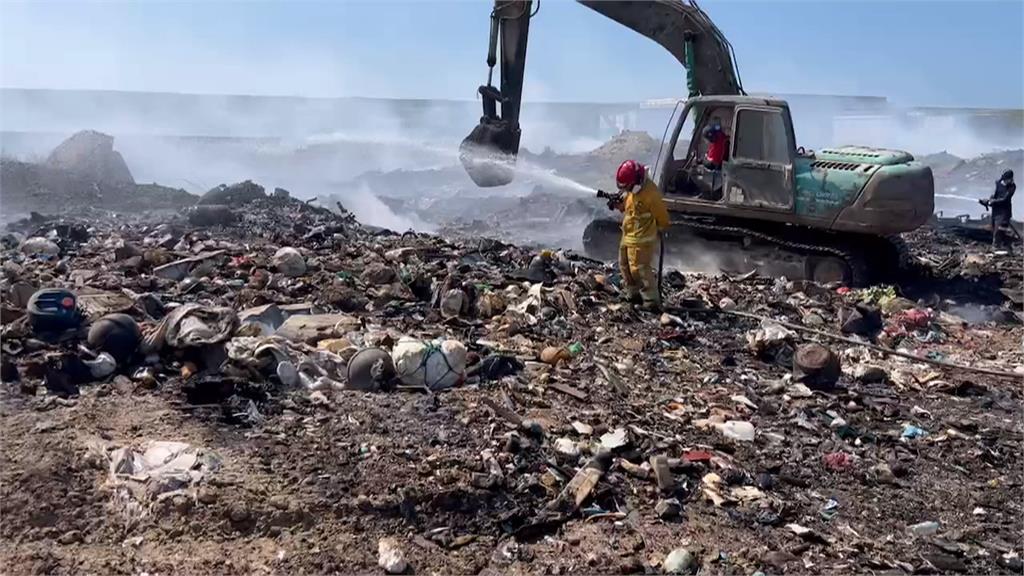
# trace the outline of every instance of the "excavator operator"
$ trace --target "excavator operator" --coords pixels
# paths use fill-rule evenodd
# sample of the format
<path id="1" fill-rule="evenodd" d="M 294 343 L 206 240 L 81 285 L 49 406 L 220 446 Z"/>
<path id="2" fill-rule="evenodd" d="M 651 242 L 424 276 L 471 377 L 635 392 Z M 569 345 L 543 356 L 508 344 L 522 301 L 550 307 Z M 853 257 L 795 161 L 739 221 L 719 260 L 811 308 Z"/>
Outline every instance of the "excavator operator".
<path id="1" fill-rule="evenodd" d="M 633 160 L 627 160 L 621 164 L 616 173 L 616 183 L 622 199 L 609 205 L 624 213 L 619 255 L 619 266 L 623 277 L 624 297 L 635 303 L 642 301 L 644 308 L 650 310 L 659 310 L 661 306 L 659 288 L 653 267 L 653 260 L 659 232 L 669 227 L 669 215 L 658 186 L 650 179 L 644 166 Z"/>
<path id="2" fill-rule="evenodd" d="M 721 127 L 720 122 L 712 122 L 704 131 L 703 136 L 709 143 L 708 149 L 704 161 L 704 166 L 710 170 L 720 170 L 723 162 L 725 161 L 728 147 L 728 137 Z"/>

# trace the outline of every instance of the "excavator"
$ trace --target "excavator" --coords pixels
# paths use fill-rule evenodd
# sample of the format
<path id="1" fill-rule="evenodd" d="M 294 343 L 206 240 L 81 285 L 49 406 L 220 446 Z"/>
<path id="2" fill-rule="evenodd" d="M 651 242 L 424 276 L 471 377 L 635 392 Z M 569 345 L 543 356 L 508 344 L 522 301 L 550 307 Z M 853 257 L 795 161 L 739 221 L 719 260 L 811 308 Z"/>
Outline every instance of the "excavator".
<path id="1" fill-rule="evenodd" d="M 797 146 L 788 102 L 778 98 L 750 95 L 744 92 L 731 44 L 694 0 L 577 0 L 580 4 L 660 44 L 684 66 L 688 98 L 677 102 L 651 176 L 663 192 L 673 223 L 663 235 L 662 246 L 684 258 L 710 253 L 721 254 L 722 269 L 754 268 L 766 274 L 863 286 L 897 272 L 903 253 L 898 235 L 921 227 L 934 211 L 934 184 L 931 168 L 917 162 L 908 152 L 849 145 L 813 151 Z M 478 89 L 484 111 L 479 123 L 460 145 L 460 159 L 470 178 L 480 187 L 508 185 L 514 178 L 521 133 L 519 122 L 530 21 L 539 11 L 540 0 L 496 0 L 491 13 L 487 83 Z M 618 223 L 611 218 L 594 220 L 584 232 L 583 247 L 589 256 L 609 260 L 617 255 Z M 709 143 L 702 135 L 711 126 L 727 135 L 725 161 L 711 167 L 704 160 Z M 499 63 L 500 85 L 494 86 L 493 69 Z"/>

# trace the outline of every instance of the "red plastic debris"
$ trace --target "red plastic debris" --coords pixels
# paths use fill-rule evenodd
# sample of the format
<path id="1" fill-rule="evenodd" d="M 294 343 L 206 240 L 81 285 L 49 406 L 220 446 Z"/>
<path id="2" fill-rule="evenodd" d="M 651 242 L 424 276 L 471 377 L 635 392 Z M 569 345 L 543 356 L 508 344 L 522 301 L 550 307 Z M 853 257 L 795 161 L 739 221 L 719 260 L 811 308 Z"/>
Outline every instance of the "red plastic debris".
<path id="1" fill-rule="evenodd" d="M 854 460 L 850 454 L 843 452 L 834 452 L 825 455 L 823 458 L 826 467 L 837 472 L 847 470 L 853 466 Z"/>
<path id="2" fill-rule="evenodd" d="M 899 324 L 908 329 L 912 329 L 927 328 L 931 319 L 931 314 L 924 310 L 914 308 L 903 312 L 898 318 Z"/>
<path id="3" fill-rule="evenodd" d="M 845 286 L 841 286 L 836 289 L 836 293 L 840 295 L 844 295 L 848 294 L 851 290 L 851 288 Z"/>
<path id="4" fill-rule="evenodd" d="M 710 461 L 713 456 L 711 452 L 704 450 L 689 450 L 683 454 L 683 460 L 690 462 L 695 462 Z"/>

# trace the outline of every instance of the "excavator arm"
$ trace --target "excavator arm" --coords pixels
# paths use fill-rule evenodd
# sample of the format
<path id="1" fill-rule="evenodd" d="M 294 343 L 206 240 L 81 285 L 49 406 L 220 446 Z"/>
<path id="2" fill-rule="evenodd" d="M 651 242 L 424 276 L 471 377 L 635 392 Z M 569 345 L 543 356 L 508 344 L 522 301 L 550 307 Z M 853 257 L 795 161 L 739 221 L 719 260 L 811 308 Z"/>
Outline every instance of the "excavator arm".
<path id="1" fill-rule="evenodd" d="M 460 158 L 471 179 L 480 187 L 500 186 L 512 182 L 521 133 L 519 121 L 530 20 L 539 10 L 540 0 L 496 0 L 491 15 L 490 39 L 487 62 L 489 67 L 487 84 L 478 88 L 484 108 L 482 119 L 460 146 Z M 576 0 L 581 4 L 658 43 L 671 53 L 685 68 L 689 96 L 706 95 L 736 95 L 744 93 L 734 62 L 732 47 L 714 24 L 693 0 L 685 3 L 681 0 Z M 500 62 L 500 89 L 492 84 L 493 69 Z"/>

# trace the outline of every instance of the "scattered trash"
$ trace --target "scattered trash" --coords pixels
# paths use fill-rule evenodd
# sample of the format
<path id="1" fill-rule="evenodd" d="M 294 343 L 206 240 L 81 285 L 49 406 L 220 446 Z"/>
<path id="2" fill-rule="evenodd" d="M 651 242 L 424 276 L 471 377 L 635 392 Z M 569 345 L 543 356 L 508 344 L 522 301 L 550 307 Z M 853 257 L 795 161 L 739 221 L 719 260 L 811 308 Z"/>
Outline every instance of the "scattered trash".
<path id="1" fill-rule="evenodd" d="M 313 345 L 324 339 L 331 339 L 341 337 L 347 333 L 359 327 L 359 320 L 347 314 L 304 314 L 289 316 L 282 325 L 275 330 L 275 335 L 294 342 L 302 342 Z"/>
<path id="2" fill-rule="evenodd" d="M 568 346 L 560 347 L 550 346 L 546 347 L 541 351 L 540 358 L 541 362 L 555 366 L 563 362 L 567 362 L 582 352 L 582 346 L 578 343 L 574 343 Z"/>
<path id="3" fill-rule="evenodd" d="M 158 277 L 174 281 L 182 281 L 189 277 L 200 278 L 212 272 L 218 265 L 225 253 L 222 249 L 217 251 L 204 252 L 196 256 L 175 261 L 153 268 L 153 274 Z"/>
<path id="4" fill-rule="evenodd" d="M 33 237 L 25 240 L 20 247 L 20 251 L 27 256 L 42 257 L 53 257 L 58 255 L 60 250 L 56 243 L 41 237 Z"/>
<path id="5" fill-rule="evenodd" d="M 676 489 L 676 482 L 669 465 L 667 457 L 663 455 L 657 455 L 651 457 L 649 461 L 650 468 L 653 473 L 657 483 L 659 491 L 663 494 L 670 494 Z"/>
<path id="6" fill-rule="evenodd" d="M 786 365 L 793 352 L 792 343 L 796 337 L 796 333 L 778 323 L 766 320 L 762 322 L 758 329 L 748 332 L 746 336 L 749 348 L 759 357 Z"/>
<path id="7" fill-rule="evenodd" d="M 836 354 L 824 346 L 812 343 L 799 346 L 793 357 L 793 376 L 794 380 L 802 383 L 813 389 L 824 390 L 832 389 L 841 374 L 840 360 Z"/>
<path id="8" fill-rule="evenodd" d="M 677 548 L 670 552 L 662 563 L 663 572 L 667 574 L 691 574 L 695 572 L 697 568 L 697 560 L 693 553 L 684 548 Z"/>
<path id="9" fill-rule="evenodd" d="M 555 440 L 554 445 L 556 452 L 573 459 L 578 458 L 581 452 L 576 442 L 568 438 L 563 437 Z"/>
<path id="10" fill-rule="evenodd" d="M 406 574 L 439 567 L 474 573 L 494 561 L 500 570 L 661 570 L 677 572 L 920 572 L 965 566 L 972 571 L 1009 571 L 1020 505 L 1005 493 L 1021 483 L 1014 462 L 1016 384 L 1024 370 L 1015 320 L 1018 261 L 986 252 L 972 264 L 980 273 L 965 284 L 958 256 L 947 264 L 935 254 L 969 250 L 973 246 L 928 229 L 906 236 L 917 266 L 931 276 L 890 287 L 838 291 L 809 281 L 671 272 L 661 286 L 665 312 L 654 316 L 618 302 L 622 278 L 615 265 L 564 252 L 543 252 L 480 237 L 473 216 L 434 235 L 362 226 L 330 200 L 302 201 L 297 194 L 254 195 L 242 202 L 203 203 L 203 210 L 111 215 L 96 210 L 10 223 L 0 279 L 3 318 L 2 373 L 11 452 L 5 524 L 24 540 L 96 544 L 87 501 L 65 481 L 87 479 L 92 456 L 81 457 L 77 444 L 91 438 L 145 437 L 148 425 L 250 458 L 215 473 L 204 449 L 167 450 L 175 482 L 133 471 L 110 482 L 125 519 L 159 514 L 129 530 L 139 551 L 175 535 L 276 539 L 298 535 L 326 554 L 323 566 L 288 554 L 296 571 L 345 570 L 336 560 L 368 552 L 343 527 L 359 525 L 363 535 L 396 536 L 388 551 Z M 58 330 L 36 331 L 27 305 L 37 288 L 65 290 L 74 300 Z M 503 198 L 525 213 L 548 201 L 575 211 L 588 201 L 537 192 L 528 199 Z M 885 329 L 843 338 L 844 309 L 856 311 L 862 324 L 879 316 Z M 59 252 L 28 257 L 19 247 L 36 236 L 55 244 Z M 220 214 L 223 206 L 236 218 L 230 225 L 193 223 L 190 213 Z M 943 524 L 912 547 L 914 522 L 933 518 Z M 340 520 L 316 515 L 324 498 L 351 512 Z M 381 199 L 398 214 L 421 209 L 398 196 Z M 297 252 L 304 271 L 289 276 L 295 254 L 275 263 L 281 246 Z M 716 542 L 714 524 L 728 527 L 729 543 Z M 666 544 L 674 522 L 693 524 Z M 590 545 L 606 537 L 610 558 Z M 148 451 L 131 445 L 133 463 Z M 950 490 L 973 497 L 950 502 Z M 678 546 L 673 562 L 658 556 Z"/>
<path id="11" fill-rule="evenodd" d="M 243 310 L 238 313 L 240 324 L 256 324 L 260 329 L 260 335 L 268 335 L 272 334 L 284 323 L 285 319 L 284 314 L 276 304 L 266 304 L 266 305 L 250 308 Z"/>
<path id="12" fill-rule="evenodd" d="M 671 520 L 679 517 L 682 511 L 682 506 L 678 499 L 674 498 L 667 499 L 661 499 L 655 507 L 655 511 L 659 518 L 663 520 Z"/>
<path id="13" fill-rule="evenodd" d="M 91 349 L 108 353 L 119 363 L 126 363 L 136 351 L 139 346 L 142 336 L 138 325 L 133 318 L 125 314 L 116 313 L 104 316 L 92 324 L 88 333 L 87 342 Z"/>
<path id="14" fill-rule="evenodd" d="M 440 309 L 441 313 L 444 318 L 454 318 L 460 316 L 467 305 L 467 298 L 464 291 L 458 288 L 454 288 L 447 291 L 442 298 Z"/>
<path id="15" fill-rule="evenodd" d="M 467 375 L 477 375 L 484 381 L 496 381 L 502 378 L 519 373 L 524 368 L 524 364 L 515 357 L 497 354 L 494 354 L 484 359 L 477 365 L 467 372 Z"/>
<path id="16" fill-rule="evenodd" d="M 883 324 L 880 310 L 876 307 L 862 304 L 858 304 L 853 307 L 841 310 L 839 317 L 841 324 L 841 331 L 845 334 L 854 334 L 868 336 L 873 334 L 881 330 Z"/>
<path id="17" fill-rule="evenodd" d="M 388 574 L 404 574 L 408 568 L 408 563 L 396 539 L 392 538 L 381 538 L 378 543 L 378 565 Z"/>
<path id="18" fill-rule="evenodd" d="M 221 468 L 221 460 L 216 454 L 183 442 L 163 441 L 147 441 L 137 448 L 129 447 L 118 448 L 110 454 L 109 472 L 112 484 L 118 489 L 115 493 L 115 505 L 130 521 L 136 521 L 149 514 L 151 507 L 166 495 L 177 493 L 194 495 L 195 489 L 200 483 L 214 475 Z"/>
<path id="19" fill-rule="evenodd" d="M 742 421 L 727 421 L 716 425 L 717 430 L 727 437 L 738 441 L 749 442 L 755 440 L 755 428 L 750 422 Z"/>
<path id="20" fill-rule="evenodd" d="M 905 424 L 903 429 L 901 433 L 901 437 L 905 439 L 911 439 L 922 438 L 928 436 L 928 432 L 925 430 L 916 426 L 909 424 Z"/>
<path id="21" fill-rule="evenodd" d="M 83 360 L 83 363 L 88 367 L 93 378 L 97 379 L 101 379 L 105 378 L 114 372 L 117 367 L 117 361 L 110 354 L 103 352 L 92 360 Z"/>
<path id="22" fill-rule="evenodd" d="M 868 384 L 884 382 L 888 379 L 888 375 L 884 368 L 872 365 L 861 364 L 854 368 L 853 377 L 859 382 Z"/>
<path id="23" fill-rule="evenodd" d="M 797 536 L 806 541 L 820 543 L 827 543 L 826 539 L 812 529 L 793 523 L 785 525 L 789 530 Z"/>
<path id="24" fill-rule="evenodd" d="M 83 319 L 77 305 L 77 299 L 74 293 L 63 289 L 43 289 L 34 293 L 27 304 L 27 314 L 33 330 L 36 334 L 58 332 L 78 327 Z"/>
<path id="25" fill-rule="evenodd" d="M 141 349 L 146 354 L 161 350 L 165 345 L 174 348 L 195 347 L 220 343 L 229 339 L 238 325 L 238 317 L 234 310 L 224 307 L 205 306 L 198 304 L 185 304 L 171 311 L 144 340 Z"/>
<path id="26" fill-rule="evenodd" d="M 348 387 L 355 390 L 368 391 L 388 390 L 392 381 L 396 376 L 396 370 L 390 354 L 385 350 L 378 348 L 366 348 L 358 352 L 348 361 L 347 370 L 347 377 Z"/>
<path id="27" fill-rule="evenodd" d="M 839 502 L 833 498 L 830 498 L 821 508 L 819 511 L 819 515 L 826 520 L 832 520 L 839 514 Z"/>
<path id="28" fill-rule="evenodd" d="M 573 429 L 579 434 L 584 435 L 591 435 L 593 432 L 593 427 L 584 423 L 575 420 L 572 424 Z"/>
<path id="29" fill-rule="evenodd" d="M 825 464 L 831 471 L 841 472 L 850 469 L 854 464 L 854 457 L 845 452 L 834 452 L 825 455 L 823 458 Z"/>
<path id="30" fill-rule="evenodd" d="M 626 447 L 629 443 L 629 439 L 627 431 L 623 428 L 619 428 L 604 434 L 600 438 L 600 443 L 602 447 L 608 450 L 613 451 Z"/>
<path id="31" fill-rule="evenodd" d="M 932 535 L 938 532 L 940 525 L 938 522 L 932 521 L 927 521 L 908 526 L 907 530 L 914 535 L 919 537 Z"/>

